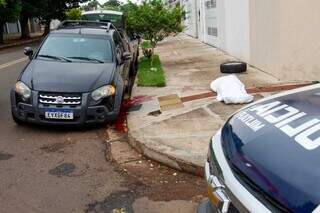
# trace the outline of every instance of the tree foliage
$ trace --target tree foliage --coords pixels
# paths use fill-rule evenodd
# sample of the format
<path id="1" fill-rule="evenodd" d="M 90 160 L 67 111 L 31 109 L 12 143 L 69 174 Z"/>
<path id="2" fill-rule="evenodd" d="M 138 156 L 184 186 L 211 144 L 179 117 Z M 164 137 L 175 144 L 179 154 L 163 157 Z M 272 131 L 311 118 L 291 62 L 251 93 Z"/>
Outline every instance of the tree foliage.
<path id="1" fill-rule="evenodd" d="M 110 0 L 108 1 L 103 4 L 103 8 L 113 10 L 119 10 L 120 8 L 121 2 L 117 0 Z"/>
<path id="2" fill-rule="evenodd" d="M 138 5 L 134 3 L 133 3 L 129 0 L 128 1 L 126 4 L 122 4 L 120 7 L 121 11 L 123 11 L 123 12 L 127 14 L 125 15 L 131 15 L 131 16 L 135 14 L 138 9 Z"/>
<path id="3" fill-rule="evenodd" d="M 21 0 L 0 0 L 1 1 L 0 8 L 0 23 L 6 23 L 4 22 L 14 21 L 18 19 L 20 14 L 21 8 Z"/>
<path id="4" fill-rule="evenodd" d="M 74 8 L 67 10 L 65 13 L 66 19 L 69 20 L 80 20 L 81 18 L 81 10 L 78 8 Z"/>
<path id="5" fill-rule="evenodd" d="M 0 6 L 4 6 L 5 2 L 5 0 L 0 0 Z"/>
<path id="6" fill-rule="evenodd" d="M 21 33 L 21 39 L 25 39 L 30 37 L 30 33 L 28 24 L 28 20 L 31 18 L 39 16 L 40 12 L 40 10 L 38 0 L 21 0 L 21 4 L 22 8 L 20 14 Z"/>
<path id="7" fill-rule="evenodd" d="M 96 10 L 100 5 L 98 1 L 96 0 L 92 0 L 90 1 L 86 4 L 81 7 L 82 10 L 87 11 Z"/>
<path id="8" fill-rule="evenodd" d="M 50 29 L 50 24 L 51 20 L 56 19 L 62 20 L 65 19 L 65 12 L 66 10 L 79 7 L 79 3 L 83 3 L 87 1 L 88 0 L 42 0 L 38 3 L 41 4 L 40 8 L 40 14 L 39 19 L 40 17 L 41 22 L 45 24 L 45 34 L 49 33 Z"/>
<path id="9" fill-rule="evenodd" d="M 0 0 L 1 1 L 0 8 L 0 43 L 3 43 L 4 41 L 3 37 L 4 31 L 3 33 L 4 26 L 6 22 L 14 21 L 18 19 L 20 15 L 21 7 L 21 0 Z"/>
<path id="10" fill-rule="evenodd" d="M 137 33 L 142 36 L 142 38 L 150 41 L 153 48 L 161 41 L 166 37 L 172 34 L 180 33 L 183 29 L 182 20 L 184 13 L 183 9 L 179 6 L 171 9 L 166 7 L 164 3 L 160 0 L 144 0 L 139 6 L 129 1 L 126 5 L 122 6 L 122 10 L 127 14 L 127 23 L 129 30 L 135 31 Z"/>
<path id="11" fill-rule="evenodd" d="M 28 20 L 35 17 L 39 19 L 42 24 L 45 24 L 45 34 L 50 31 L 50 24 L 51 20 L 56 19 L 63 20 L 67 14 L 64 12 L 73 8 L 78 8 L 80 3 L 86 2 L 89 0 L 0 0 L 0 43 L 3 43 L 3 34 L 4 24 L 7 22 L 20 20 L 21 26 L 21 38 L 26 38 L 30 37 L 29 27 L 28 24 Z M 74 11 L 72 11 L 72 15 L 75 15 Z M 79 15 L 79 11 L 77 11 L 77 15 Z"/>
<path id="12" fill-rule="evenodd" d="M 21 0 L 21 12 L 20 14 L 29 17 L 27 18 L 37 17 L 39 14 L 40 9 L 39 4 L 39 0 Z"/>

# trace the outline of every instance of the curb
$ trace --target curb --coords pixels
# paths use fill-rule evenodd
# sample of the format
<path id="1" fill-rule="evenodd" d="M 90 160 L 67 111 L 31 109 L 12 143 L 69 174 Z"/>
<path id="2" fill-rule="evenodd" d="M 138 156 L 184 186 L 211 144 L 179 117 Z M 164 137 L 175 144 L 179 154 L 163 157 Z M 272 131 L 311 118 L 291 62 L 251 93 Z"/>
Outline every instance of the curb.
<path id="1" fill-rule="evenodd" d="M 153 149 L 140 142 L 140 141 L 136 139 L 130 134 L 130 129 L 128 132 L 128 142 L 136 151 L 145 156 L 151 159 L 163 164 L 167 166 L 178 170 L 184 172 L 193 174 L 197 176 L 202 177 L 204 176 L 204 167 L 187 162 L 169 155 L 163 153 Z"/>
<path id="2" fill-rule="evenodd" d="M 39 37 L 38 37 L 31 39 L 23 41 L 19 41 L 14 43 L 8 44 L 0 45 L 0 50 L 1 50 L 13 47 L 20 46 L 28 44 L 34 43 L 41 40 L 42 38 L 42 36 L 41 36 Z"/>

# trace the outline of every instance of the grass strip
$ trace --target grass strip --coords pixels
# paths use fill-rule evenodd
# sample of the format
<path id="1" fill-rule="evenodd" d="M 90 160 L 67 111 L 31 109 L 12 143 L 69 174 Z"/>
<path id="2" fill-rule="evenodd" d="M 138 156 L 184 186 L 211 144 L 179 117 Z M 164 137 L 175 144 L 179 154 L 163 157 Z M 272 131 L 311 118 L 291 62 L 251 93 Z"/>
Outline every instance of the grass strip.
<path id="1" fill-rule="evenodd" d="M 165 87 L 166 85 L 165 75 L 162 67 L 160 59 L 158 55 L 153 55 L 153 61 L 151 58 L 149 59 L 145 57 L 142 57 L 139 61 L 138 83 L 138 86 L 147 87 Z"/>

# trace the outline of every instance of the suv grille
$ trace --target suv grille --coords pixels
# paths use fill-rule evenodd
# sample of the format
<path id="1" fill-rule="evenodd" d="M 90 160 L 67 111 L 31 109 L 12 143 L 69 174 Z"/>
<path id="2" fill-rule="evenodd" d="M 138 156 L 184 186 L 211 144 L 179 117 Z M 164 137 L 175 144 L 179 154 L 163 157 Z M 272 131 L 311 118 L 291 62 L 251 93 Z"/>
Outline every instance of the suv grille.
<path id="1" fill-rule="evenodd" d="M 66 94 L 48 93 L 40 93 L 39 96 L 39 103 L 46 105 L 63 105 L 74 106 L 81 105 L 82 99 L 81 95 L 77 94 Z"/>

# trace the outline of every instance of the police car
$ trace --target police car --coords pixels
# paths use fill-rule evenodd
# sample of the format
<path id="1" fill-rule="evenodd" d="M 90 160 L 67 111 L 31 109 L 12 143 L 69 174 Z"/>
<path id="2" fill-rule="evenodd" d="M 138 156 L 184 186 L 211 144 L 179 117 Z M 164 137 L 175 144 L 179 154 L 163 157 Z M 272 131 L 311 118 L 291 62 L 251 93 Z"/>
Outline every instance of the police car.
<path id="1" fill-rule="evenodd" d="M 208 185 L 209 201 L 204 203 L 199 206 L 198 212 L 243 212 L 320 212 L 320 90 L 320 85 L 316 84 L 266 98 L 250 105 L 232 115 L 223 127 L 212 139 L 209 146 L 208 159 L 205 164 L 205 174 Z"/>

